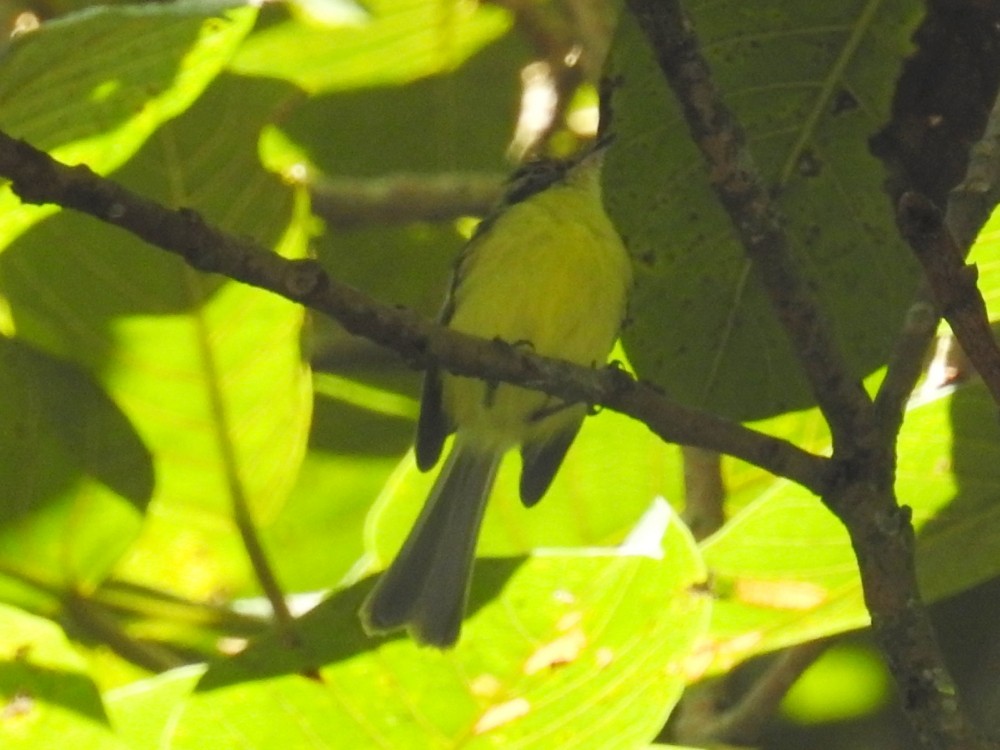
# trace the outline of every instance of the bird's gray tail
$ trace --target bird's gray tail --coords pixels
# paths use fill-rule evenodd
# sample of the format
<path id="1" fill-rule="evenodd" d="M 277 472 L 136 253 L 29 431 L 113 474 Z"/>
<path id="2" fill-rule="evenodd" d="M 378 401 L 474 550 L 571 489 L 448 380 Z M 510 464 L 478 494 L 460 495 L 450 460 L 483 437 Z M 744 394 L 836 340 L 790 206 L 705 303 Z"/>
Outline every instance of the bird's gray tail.
<path id="1" fill-rule="evenodd" d="M 381 576 L 361 608 L 361 619 L 368 632 L 384 632 L 405 626 L 418 642 L 443 648 L 453 645 L 458 638 L 465 609 L 479 529 L 502 452 L 475 450 L 458 439 L 447 459 L 416 522 L 398 555 Z"/>

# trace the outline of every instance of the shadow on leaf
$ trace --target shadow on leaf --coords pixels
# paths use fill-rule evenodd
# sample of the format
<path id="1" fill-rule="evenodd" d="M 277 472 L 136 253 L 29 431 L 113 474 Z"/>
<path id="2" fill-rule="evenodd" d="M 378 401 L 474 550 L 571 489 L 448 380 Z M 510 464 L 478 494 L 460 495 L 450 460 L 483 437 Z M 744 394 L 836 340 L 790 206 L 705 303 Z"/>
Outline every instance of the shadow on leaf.
<path id="1" fill-rule="evenodd" d="M 207 691 L 239 683 L 291 674 L 315 675 L 320 668 L 377 649 L 387 642 L 407 637 L 403 632 L 380 636 L 369 636 L 363 631 L 357 613 L 375 580 L 374 575 L 348 588 L 335 593 L 297 620 L 297 632 L 301 643 L 296 648 L 290 648 L 273 632 L 253 641 L 246 650 L 231 658 L 212 665 L 197 686 L 199 691 Z M 467 614 L 467 619 L 498 595 L 517 569 L 528 558 L 522 557 L 490 558 L 477 560 Z"/>

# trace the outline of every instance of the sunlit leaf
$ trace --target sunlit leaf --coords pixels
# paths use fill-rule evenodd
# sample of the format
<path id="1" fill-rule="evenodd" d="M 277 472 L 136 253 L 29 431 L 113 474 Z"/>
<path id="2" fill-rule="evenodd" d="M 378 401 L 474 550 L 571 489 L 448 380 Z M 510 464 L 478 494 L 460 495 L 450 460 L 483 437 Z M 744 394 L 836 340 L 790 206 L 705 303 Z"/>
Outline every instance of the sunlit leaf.
<path id="1" fill-rule="evenodd" d="M 18 336 L 83 365 L 108 390 L 154 456 L 155 490 L 144 535 L 127 560 L 128 575 L 143 582 L 180 587 L 187 595 L 202 596 L 220 589 L 247 587 L 247 566 L 231 521 L 231 488 L 237 484 L 264 522 L 282 506 L 293 483 L 305 448 L 311 402 L 308 371 L 299 349 L 303 309 L 274 295 L 189 269 L 182 261 L 88 217 L 63 212 L 33 227 L 0 254 L 0 289 L 7 297 Z M 115 177 L 170 206 L 196 206 L 207 219 L 292 257 L 304 256 L 309 220 L 304 205 L 285 184 L 261 168 L 255 143 L 261 129 L 294 94 L 282 83 L 229 77 L 219 78 L 191 110 L 162 128 Z"/>
<path id="2" fill-rule="evenodd" d="M 97 690 L 85 670 L 83 661 L 57 624 L 0 604 L 0 742 L 4 748 L 25 748 L 72 747 L 99 750 L 124 750 L 125 746 L 112 733 Z"/>
<path id="3" fill-rule="evenodd" d="M 105 705 L 111 723 L 122 742 L 134 750 L 144 750 L 160 746 L 160 740 L 168 725 L 179 713 L 184 700 L 190 695 L 205 669 L 203 664 L 172 670 L 109 692 L 105 697 Z"/>
<path id="4" fill-rule="evenodd" d="M 122 412 L 80 367 L 58 360 L 17 341 L 0 338 L 0 442 L 0 580 L 6 584 L 30 581 L 58 590 L 62 586 L 87 588 L 95 585 L 135 539 L 154 486 L 152 456 Z M 12 589 L 0 584 L 5 599 L 24 600 Z"/>
<path id="5" fill-rule="evenodd" d="M 252 35 L 231 64 L 234 71 L 249 74 L 285 78 L 312 93 L 375 86 L 406 83 L 414 79 L 451 71 L 472 54 L 507 31 L 510 25 L 509 15 L 499 8 L 485 4 L 435 0 L 374 0 L 365 3 L 367 19 L 355 14 L 343 17 L 343 28 L 334 28 L 302 23 L 294 18 L 273 25 Z"/>
<path id="6" fill-rule="evenodd" d="M 885 706 L 890 697 L 890 677 L 883 661 L 872 648 L 864 648 L 851 644 L 833 646 L 804 672 L 782 701 L 781 710 L 783 715 L 800 724 L 818 724 L 824 722 L 843 721 L 871 714 Z"/>
<path id="7" fill-rule="evenodd" d="M 716 578 L 721 598 L 716 609 L 711 651 L 715 666 L 722 669 L 753 654 L 867 625 L 856 561 L 845 529 L 815 496 L 788 482 L 780 479 L 704 544 L 705 557 Z M 922 592 L 930 601 L 959 592 L 999 574 L 1000 516 L 994 500 L 1000 491 L 1000 425 L 981 417 L 992 407 L 983 386 L 969 386 L 944 394 L 909 410 L 900 439 L 897 492 L 901 503 L 911 507 L 918 532 L 917 562 Z"/>
<path id="8" fill-rule="evenodd" d="M 668 527 L 662 559 L 604 554 L 562 554 L 481 561 L 469 618 L 456 650 L 443 653 L 415 646 L 408 638 L 369 639 L 361 632 L 356 613 L 368 581 L 332 598 L 302 619 L 303 649 L 290 653 L 272 639 L 251 646 L 243 655 L 211 667 L 177 723 L 170 747 L 226 746 L 238 740 L 247 748 L 290 747 L 311 741 L 355 748 L 400 747 L 542 747 L 589 748 L 609 746 L 638 747 L 655 736 L 685 683 L 680 660 L 703 630 L 711 600 L 691 590 L 705 574 L 691 538 L 675 519 Z M 319 668 L 317 680 L 297 674 Z"/>
<path id="9" fill-rule="evenodd" d="M 125 163 L 160 124 L 186 110 L 220 71 L 257 18 L 255 9 L 231 2 L 184 0 L 172 3 L 154 3 L 90 8 L 42 25 L 39 29 L 13 39 L 0 62 L 0 128 L 14 137 L 23 138 L 68 164 L 84 163 L 103 175 Z M 6 186 L 0 193 L 0 247 L 53 208 L 23 207 Z"/>

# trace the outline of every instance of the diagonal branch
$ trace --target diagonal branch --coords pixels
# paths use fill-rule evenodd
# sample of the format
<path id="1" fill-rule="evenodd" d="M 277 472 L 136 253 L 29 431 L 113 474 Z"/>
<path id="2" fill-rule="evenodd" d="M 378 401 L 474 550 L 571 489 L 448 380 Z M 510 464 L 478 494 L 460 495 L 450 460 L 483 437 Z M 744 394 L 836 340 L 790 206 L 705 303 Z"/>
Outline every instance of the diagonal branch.
<path id="1" fill-rule="evenodd" d="M 27 203 L 52 203 L 83 212 L 128 231 L 155 246 L 181 256 L 191 266 L 273 292 L 336 319 L 347 330 L 396 351 L 416 368 L 436 363 L 458 374 L 490 378 L 533 388 L 570 401 L 603 405 L 639 420 L 666 441 L 693 445 L 732 455 L 822 494 L 830 485 L 833 470 L 829 460 L 803 450 L 790 443 L 670 401 L 649 384 L 639 382 L 619 368 L 593 369 L 535 355 L 524 349 L 465 335 L 432 323 L 409 310 L 378 303 L 361 292 L 330 277 L 316 260 L 288 260 L 248 240 L 234 237 L 209 224 L 191 209 L 170 210 L 80 166 L 70 167 L 55 161 L 47 154 L 0 132 L 0 175 L 13 181 L 13 190 Z"/>
<path id="2" fill-rule="evenodd" d="M 894 447 L 896 436 L 881 432 L 874 405 L 847 365 L 815 297 L 796 266 L 777 211 L 750 154 L 744 129 L 722 100 L 690 20 L 678 0 L 626 0 L 632 12 L 649 41 L 662 72 L 681 105 L 689 129 L 709 166 L 711 183 L 756 270 L 791 341 L 834 438 L 834 464 L 839 467 L 837 479 L 822 499 L 848 530 L 859 566 L 866 606 L 872 617 L 872 628 L 895 679 L 909 721 L 925 748 L 963 750 L 991 747 L 968 720 L 944 661 L 917 585 L 914 557 L 915 537 L 909 510 L 899 505 L 893 491 L 895 476 Z"/>
<path id="3" fill-rule="evenodd" d="M 928 198 L 916 193 L 904 193 L 899 202 L 898 220 L 902 234 L 908 241 L 925 271 L 937 308 L 946 319 L 959 342 L 986 385 L 996 403 L 1000 405 L 1000 350 L 991 330 L 986 304 L 977 285 L 978 272 L 975 266 L 964 264 L 964 250 L 959 247 L 945 223 L 943 214 Z"/>
<path id="4" fill-rule="evenodd" d="M 743 694 L 735 698 L 711 692 L 699 697 L 700 701 L 688 709 L 686 715 L 678 716 L 672 727 L 671 739 L 686 745 L 720 746 L 724 743 L 746 747 L 759 745 L 764 728 L 773 718 L 781 702 L 798 679 L 822 654 L 830 643 L 827 638 L 799 644 L 775 655 L 769 665 Z"/>
<path id="5" fill-rule="evenodd" d="M 925 237 L 918 241 L 925 244 L 939 242 L 945 246 L 939 251 L 928 248 L 929 253 L 957 254 L 962 262 L 996 205 L 1000 204 L 1000 97 L 996 97 L 982 137 L 970 150 L 968 167 L 964 178 L 949 194 L 944 220 L 947 231 L 940 227 L 934 229 L 937 238 Z M 893 436 L 898 433 L 909 397 L 923 371 L 923 358 L 937 329 L 940 318 L 934 306 L 935 295 L 928 276 L 918 292 L 892 354 L 886 376 L 875 399 L 878 421 L 885 436 Z M 897 205 L 897 221 L 910 224 L 916 216 L 904 217 Z M 908 230 L 903 226 L 904 237 L 921 231 L 916 225 Z M 925 268 L 927 274 L 933 273 Z"/>
<path id="6" fill-rule="evenodd" d="M 845 449 L 874 438 L 871 403 L 859 380 L 852 375 L 816 299 L 794 262 L 779 214 L 750 153 L 744 129 L 722 99 L 689 19 L 677 0 L 628 0 L 628 5 L 650 43 L 663 74 L 681 104 L 689 130 L 708 164 L 711 184 L 766 289 L 775 312 L 791 340 L 818 403 L 831 428 L 835 446 Z"/>
<path id="7" fill-rule="evenodd" d="M 329 225 L 342 230 L 353 229 L 371 224 L 392 225 L 424 221 L 439 221 L 471 215 L 485 215 L 502 196 L 504 176 L 488 174 L 468 175 L 442 175 L 398 174 L 393 176 L 369 179 L 315 176 L 308 182 L 313 211 Z"/>

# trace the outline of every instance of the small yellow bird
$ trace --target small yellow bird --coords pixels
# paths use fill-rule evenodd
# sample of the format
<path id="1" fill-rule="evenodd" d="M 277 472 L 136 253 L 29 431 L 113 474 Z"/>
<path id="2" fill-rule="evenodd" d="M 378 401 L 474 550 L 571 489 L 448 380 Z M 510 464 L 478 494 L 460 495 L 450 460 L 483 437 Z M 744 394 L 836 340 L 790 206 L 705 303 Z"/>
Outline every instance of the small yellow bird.
<path id="1" fill-rule="evenodd" d="M 457 331 L 530 347 L 535 353 L 591 367 L 605 363 L 625 317 L 632 276 L 630 257 L 602 206 L 600 175 L 603 147 L 568 161 L 538 160 L 515 172 L 501 208 L 483 221 L 459 257 L 440 322 Z M 448 434 L 455 433 L 454 443 L 420 515 L 398 555 L 373 588 L 360 611 L 365 630 L 375 634 L 405 626 L 417 642 L 444 648 L 457 642 L 465 608 L 479 528 L 499 464 L 505 453 L 519 445 L 522 458 L 520 497 L 529 508 L 544 495 L 587 413 L 586 404 L 567 404 L 545 394 L 516 386 L 451 375 L 432 367 L 425 377 L 415 444 L 416 462 L 423 472 L 436 465 Z"/>

